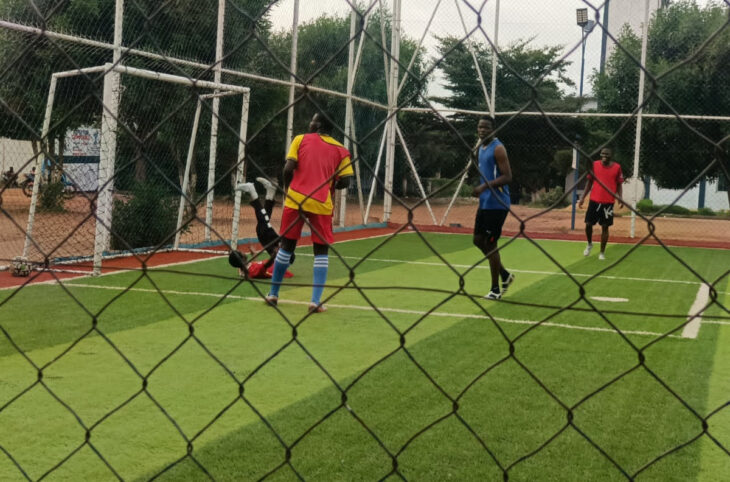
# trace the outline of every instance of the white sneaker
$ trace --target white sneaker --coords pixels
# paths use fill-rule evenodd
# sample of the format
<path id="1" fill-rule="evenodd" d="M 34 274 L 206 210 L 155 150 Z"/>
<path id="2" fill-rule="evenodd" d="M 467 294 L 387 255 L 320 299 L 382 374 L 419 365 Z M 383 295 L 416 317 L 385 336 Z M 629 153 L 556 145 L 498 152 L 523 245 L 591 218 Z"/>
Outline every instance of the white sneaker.
<path id="1" fill-rule="evenodd" d="M 606 258 L 604 253 L 602 252 L 600 253 L 599 254 L 598 259 L 601 260 L 605 260 Z"/>
<path id="2" fill-rule="evenodd" d="M 585 256 L 589 256 L 591 252 L 592 248 L 592 244 L 588 244 L 583 252 L 584 257 Z"/>
<path id="3" fill-rule="evenodd" d="M 255 188 L 254 184 L 249 182 L 241 183 L 236 186 L 234 190 L 240 191 L 249 195 L 252 200 L 258 198 L 258 195 Z"/>
<path id="4" fill-rule="evenodd" d="M 275 183 L 273 183 L 264 177 L 256 177 L 256 181 L 263 185 L 266 191 L 266 199 L 273 199 L 276 194 L 278 187 Z"/>
<path id="5" fill-rule="evenodd" d="M 484 296 L 485 299 L 492 300 L 500 300 L 502 296 L 501 292 L 490 291 L 487 295 Z"/>
<path id="6" fill-rule="evenodd" d="M 503 281 L 501 285 L 502 293 L 506 292 L 511 284 L 514 282 L 515 277 L 513 273 L 510 273 L 507 279 Z"/>

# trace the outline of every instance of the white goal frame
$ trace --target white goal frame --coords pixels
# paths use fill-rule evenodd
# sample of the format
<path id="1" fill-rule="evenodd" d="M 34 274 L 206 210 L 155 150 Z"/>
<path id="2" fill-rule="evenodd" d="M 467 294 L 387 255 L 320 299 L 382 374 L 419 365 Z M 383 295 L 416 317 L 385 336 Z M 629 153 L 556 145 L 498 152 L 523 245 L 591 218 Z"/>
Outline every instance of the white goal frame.
<path id="1" fill-rule="evenodd" d="M 189 181 L 189 174 L 200 112 L 203 98 L 219 99 L 222 95 L 242 95 L 242 104 L 236 177 L 236 182 L 240 182 L 243 177 L 250 96 L 250 88 L 242 86 L 202 80 L 125 66 L 120 64 L 107 63 L 103 65 L 61 72 L 52 73 L 46 106 L 41 138 L 48 139 L 55 96 L 58 79 L 104 72 L 103 107 L 101 130 L 100 161 L 98 179 L 98 190 L 95 216 L 96 220 L 93 259 L 93 275 L 101 274 L 102 260 L 110 248 L 115 163 L 116 159 L 117 129 L 121 91 L 121 75 L 124 74 L 148 79 L 213 90 L 213 94 L 206 94 L 199 97 L 181 194 L 180 204 L 174 248 L 179 249 L 179 235 L 184 207 L 187 200 L 185 195 Z M 33 242 L 33 230 L 38 197 L 42 176 L 37 175 L 33 187 L 23 250 L 23 256 L 27 257 Z M 238 215 L 240 211 L 241 193 L 236 191 L 234 198 L 234 212 L 231 244 L 235 246 L 238 234 Z M 215 162 L 217 146 L 217 130 L 211 133 L 211 145 L 210 162 Z M 213 189 L 211 186 L 206 203 L 206 211 L 212 213 Z M 35 162 L 36 172 L 40 173 L 41 156 L 37 156 Z"/>

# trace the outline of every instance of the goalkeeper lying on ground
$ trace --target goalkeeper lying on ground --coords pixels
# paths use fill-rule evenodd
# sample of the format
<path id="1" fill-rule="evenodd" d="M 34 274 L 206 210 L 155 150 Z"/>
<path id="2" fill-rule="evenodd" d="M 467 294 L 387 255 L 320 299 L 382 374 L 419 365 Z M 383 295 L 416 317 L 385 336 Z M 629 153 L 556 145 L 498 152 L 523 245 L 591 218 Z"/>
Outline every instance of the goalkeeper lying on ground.
<path id="1" fill-rule="evenodd" d="M 257 219 L 256 232 L 258 240 L 269 255 L 269 259 L 265 261 L 257 261 L 247 262 L 247 256 L 237 250 L 233 250 L 229 255 L 229 265 L 239 269 L 240 276 L 245 276 L 247 271 L 249 278 L 256 279 L 270 278 L 275 258 L 279 248 L 280 240 L 279 234 L 273 228 L 270 223 L 271 215 L 274 205 L 274 197 L 278 188 L 265 178 L 259 177 L 255 179 L 266 188 L 266 196 L 263 206 L 253 183 L 241 183 L 236 186 L 236 190 L 249 195 L 250 199 L 250 204 L 254 210 Z M 288 278 L 294 275 L 287 270 L 284 276 Z M 253 259 L 256 255 L 249 246 L 249 251 Z"/>

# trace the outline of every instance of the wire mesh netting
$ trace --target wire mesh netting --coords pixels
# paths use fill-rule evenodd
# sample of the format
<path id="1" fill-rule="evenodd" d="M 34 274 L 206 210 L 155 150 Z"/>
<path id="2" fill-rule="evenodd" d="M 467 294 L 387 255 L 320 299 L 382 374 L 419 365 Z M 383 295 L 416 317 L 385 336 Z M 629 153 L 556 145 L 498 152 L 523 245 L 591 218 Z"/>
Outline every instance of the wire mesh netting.
<path id="1" fill-rule="evenodd" d="M 0 188 L 0 341 L 0 479 L 324 479 L 601 480 L 606 479 L 723 480 L 730 471 L 730 394 L 727 344 L 730 321 L 730 163 L 730 1 L 531 2 L 382 0 L 302 2 L 296 0 L 144 1 L 4 0 L 0 4 L 0 135 L 3 179 Z M 332 144 L 348 149 L 337 169 L 292 198 L 283 169 L 296 135 L 332 123 Z M 612 224 L 600 249 L 601 265 L 585 242 L 583 196 L 607 190 Z M 282 281 L 294 245 L 278 204 L 293 205 L 315 247 L 298 247 L 294 281 Z M 322 185 L 338 236 L 333 244 L 325 235 L 330 227 L 303 213 Z M 490 173 L 483 166 L 491 136 L 479 122 L 486 120 L 507 151 Z M 606 147 L 626 183 L 610 186 L 598 173 Z M 484 210 L 479 191 L 501 198 L 500 204 Z M 353 169 L 349 186 L 341 182 L 348 158 Z M 482 211 L 504 213 L 496 225 Z"/>

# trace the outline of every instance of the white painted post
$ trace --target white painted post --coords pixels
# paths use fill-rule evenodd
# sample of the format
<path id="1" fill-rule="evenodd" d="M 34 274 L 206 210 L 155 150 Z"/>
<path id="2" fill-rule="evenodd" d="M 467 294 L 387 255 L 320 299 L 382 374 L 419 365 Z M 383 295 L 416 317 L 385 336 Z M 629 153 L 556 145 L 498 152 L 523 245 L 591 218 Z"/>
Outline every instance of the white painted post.
<path id="1" fill-rule="evenodd" d="M 109 249 L 112 218 L 114 175 L 117 140 L 117 121 L 119 112 L 120 92 L 120 73 L 114 70 L 112 64 L 105 64 L 108 71 L 104 77 L 103 106 L 101 129 L 100 163 L 99 168 L 99 188 L 97 197 L 95 242 L 93 262 L 93 275 L 101 274 L 103 252 Z"/>
<path id="2" fill-rule="evenodd" d="M 217 155 L 218 127 L 219 121 L 220 98 L 216 96 L 213 99 L 212 106 L 211 131 L 209 153 L 208 188 L 206 207 L 205 240 L 210 242 L 211 236 L 211 227 L 213 220 L 214 188 L 215 184 L 215 174 Z M 214 72 L 214 83 L 220 83 L 222 76 L 222 63 L 224 39 L 225 7 L 227 0 L 219 0 L 217 26 L 216 49 Z"/>
<path id="3" fill-rule="evenodd" d="M 186 195 L 188 191 L 189 183 L 190 170 L 193 158 L 202 104 L 202 100 L 199 97 L 197 104 L 191 135 L 182 185 L 176 227 L 176 232 L 174 244 L 174 249 L 178 250 L 180 241 L 182 224 L 185 207 L 187 203 Z"/>
<path id="4" fill-rule="evenodd" d="M 245 92 L 242 97 L 242 103 L 241 118 L 239 132 L 239 142 L 236 177 L 236 184 L 243 182 L 245 157 L 245 151 L 247 134 L 249 110 L 250 98 L 250 92 Z M 242 193 L 239 191 L 235 191 L 234 202 L 234 210 L 231 240 L 230 244 L 232 249 L 237 249 L 239 221 L 240 214 L 241 198 Z"/>
<path id="5" fill-rule="evenodd" d="M 24 247 L 22 257 L 28 257 L 31 244 L 32 244 L 32 235 L 34 223 L 34 217 L 36 209 L 39 190 L 40 185 L 42 181 L 41 168 L 44 155 L 44 151 L 43 148 L 34 161 L 35 175 L 26 230 Z M 43 125 L 41 135 L 41 144 L 47 141 L 55 96 L 57 81 L 57 76 L 52 74 L 51 78 Z"/>
<path id="6" fill-rule="evenodd" d="M 500 0 L 496 0 L 495 22 L 494 33 L 494 41 L 493 39 L 494 46 L 492 54 L 492 67 L 491 90 L 491 101 L 490 106 L 491 108 L 490 113 L 492 118 L 494 118 L 496 110 L 496 93 L 497 71 L 498 58 L 497 55 L 499 28 L 500 4 Z"/>
<path id="7" fill-rule="evenodd" d="M 288 153 L 288 150 L 293 138 L 294 108 L 295 88 L 297 68 L 298 42 L 299 5 L 299 0 L 294 0 L 293 13 L 292 36 L 290 67 L 290 79 L 291 83 L 289 91 L 289 99 L 287 117 L 287 125 L 285 151 L 285 157 Z"/>
<path id="8" fill-rule="evenodd" d="M 639 87 L 637 104 L 638 106 L 634 154 L 633 172 L 632 175 L 635 192 L 633 193 L 631 221 L 630 226 L 630 237 L 635 238 L 636 213 L 635 212 L 639 194 L 641 183 L 639 183 L 639 168 L 642 128 L 642 120 L 644 98 L 645 80 L 645 72 L 647 57 L 650 4 L 650 0 L 645 0 L 645 7 L 642 38 L 641 63 L 641 68 L 639 74 Z"/>
<path id="9" fill-rule="evenodd" d="M 392 212 L 392 196 L 395 155 L 397 111 L 398 99 L 399 58 L 400 50 L 401 26 L 401 4 L 400 0 L 393 0 L 393 12 L 391 44 L 390 80 L 388 87 L 392 93 L 389 98 L 388 113 L 389 117 L 388 140 L 386 154 L 384 206 L 383 221 L 389 222 Z"/>
<path id="10" fill-rule="evenodd" d="M 345 132 L 344 145 L 352 154 L 352 134 L 353 114 L 352 93 L 354 82 L 355 69 L 354 65 L 355 57 L 355 41 L 353 40 L 356 34 L 357 12 L 353 7 L 350 18 L 350 41 L 348 49 L 348 62 L 347 93 L 344 134 Z M 338 225 L 343 228 L 346 223 L 347 193 L 347 189 L 341 189 L 338 210 Z"/>

